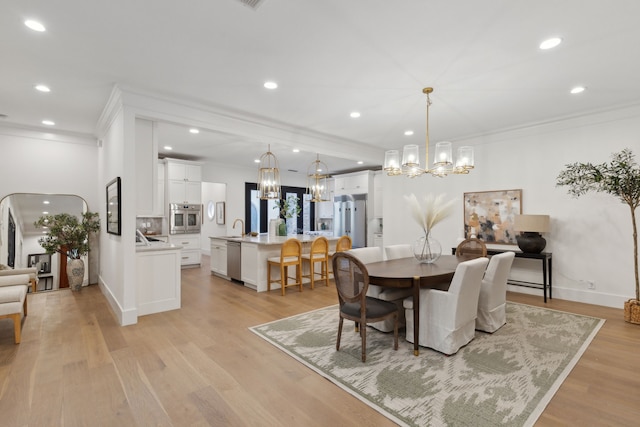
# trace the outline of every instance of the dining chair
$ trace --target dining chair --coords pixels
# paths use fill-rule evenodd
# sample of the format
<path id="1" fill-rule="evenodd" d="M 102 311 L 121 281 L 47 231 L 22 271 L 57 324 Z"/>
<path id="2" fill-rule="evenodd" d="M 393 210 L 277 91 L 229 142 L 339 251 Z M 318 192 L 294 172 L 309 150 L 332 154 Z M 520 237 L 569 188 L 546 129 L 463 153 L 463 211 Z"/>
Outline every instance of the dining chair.
<path id="1" fill-rule="evenodd" d="M 394 350 L 398 350 L 398 309 L 395 304 L 366 296 L 369 285 L 369 277 L 365 264 L 352 254 L 348 252 L 337 252 L 332 260 L 334 274 L 339 303 L 339 325 L 336 343 L 336 351 L 340 351 L 340 344 L 344 319 L 351 320 L 360 325 L 359 331 L 361 339 L 361 356 L 362 362 L 366 362 L 366 344 L 367 324 L 388 319 L 392 320 L 394 324 Z"/>
<path id="2" fill-rule="evenodd" d="M 492 333 L 496 331 L 506 323 L 506 296 L 508 276 L 515 256 L 515 252 L 504 252 L 491 257 L 483 278 L 480 291 L 478 305 L 476 323 L 476 330 Z"/>
<path id="3" fill-rule="evenodd" d="M 419 337 L 419 345 L 430 348 L 448 355 L 454 354 L 463 346 L 469 343 L 475 336 L 475 327 L 480 289 L 483 275 L 489 261 L 485 256 L 462 262 L 457 266 L 448 291 L 433 289 L 420 289 L 420 305 L 419 320 L 420 324 Z M 413 310 L 413 298 L 409 297 L 404 300 L 406 323 L 406 340 L 413 343 L 414 335 Z"/>
<path id="4" fill-rule="evenodd" d="M 309 264 L 309 274 L 302 276 L 310 278 L 311 289 L 314 289 L 314 285 L 316 280 L 316 275 L 320 276 L 317 280 L 321 282 L 324 281 L 327 287 L 329 286 L 328 257 L 328 241 L 326 237 L 320 236 L 313 240 L 309 254 L 302 254 L 303 263 L 306 262 Z M 315 265 L 320 262 L 320 268 L 319 272 L 315 272 Z"/>
<path id="5" fill-rule="evenodd" d="M 464 256 L 469 255 L 477 257 L 487 257 L 487 249 L 485 244 L 483 240 L 476 238 L 472 237 L 466 239 L 459 243 L 456 249 L 456 256 Z"/>
<path id="6" fill-rule="evenodd" d="M 300 241 L 295 238 L 290 238 L 282 244 L 280 256 L 267 258 L 267 291 L 271 291 L 271 283 L 280 283 L 281 287 L 282 296 L 285 296 L 285 287 L 298 286 L 301 293 L 303 290 L 301 268 L 302 267 L 301 254 L 302 249 Z M 295 282 L 289 284 L 288 267 L 295 267 L 296 271 L 295 276 Z M 280 279 L 271 279 L 271 273 L 272 267 L 279 267 L 280 271 Z"/>
<path id="7" fill-rule="evenodd" d="M 368 289 L 367 294 L 368 297 L 375 298 L 380 300 L 394 303 L 398 307 L 399 313 L 399 324 L 402 328 L 405 323 L 405 319 L 403 305 L 403 301 L 405 297 L 412 295 L 412 288 L 387 288 L 380 286 L 371 284 Z M 383 249 L 379 247 L 366 247 L 362 248 L 356 248 L 346 251 L 358 258 L 361 262 L 365 264 L 382 261 L 384 260 Z M 384 321 L 372 323 L 371 326 L 383 332 L 391 332 L 395 326 L 391 320 L 384 320 Z"/>
<path id="8" fill-rule="evenodd" d="M 384 251 L 385 251 L 386 259 L 410 258 L 414 256 L 413 251 L 412 245 L 408 244 L 399 244 L 393 245 L 385 246 Z"/>

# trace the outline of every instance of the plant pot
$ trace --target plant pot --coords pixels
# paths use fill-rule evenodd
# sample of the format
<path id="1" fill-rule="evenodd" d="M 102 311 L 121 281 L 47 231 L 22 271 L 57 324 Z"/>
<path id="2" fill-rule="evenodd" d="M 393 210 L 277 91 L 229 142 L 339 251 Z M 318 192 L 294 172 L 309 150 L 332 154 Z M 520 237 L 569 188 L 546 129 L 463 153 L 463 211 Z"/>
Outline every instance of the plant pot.
<path id="1" fill-rule="evenodd" d="M 634 299 L 630 299 L 624 302 L 624 321 L 634 324 L 640 324 L 640 301 Z"/>
<path id="2" fill-rule="evenodd" d="M 68 260 L 66 270 L 69 283 L 69 286 L 72 291 L 77 291 L 81 290 L 82 285 L 84 278 L 84 270 L 85 268 L 83 260 L 79 259 L 72 259 Z"/>

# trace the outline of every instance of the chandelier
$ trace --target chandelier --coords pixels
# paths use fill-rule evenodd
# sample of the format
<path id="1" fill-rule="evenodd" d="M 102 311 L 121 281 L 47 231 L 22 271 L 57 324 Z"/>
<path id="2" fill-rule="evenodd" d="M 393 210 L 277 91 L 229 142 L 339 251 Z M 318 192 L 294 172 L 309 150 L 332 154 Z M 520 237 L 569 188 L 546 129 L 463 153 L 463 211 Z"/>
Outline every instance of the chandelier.
<path id="1" fill-rule="evenodd" d="M 307 174 L 307 194 L 311 195 L 311 202 L 318 202 L 327 201 L 327 180 L 329 173 L 327 165 L 319 160 L 319 154 L 317 154 L 317 159 L 308 167 Z"/>
<path id="2" fill-rule="evenodd" d="M 468 174 L 470 170 L 474 168 L 474 155 L 473 148 L 469 146 L 462 146 L 457 149 L 457 157 L 454 164 L 452 153 L 452 143 L 444 141 L 436 143 L 435 148 L 435 156 L 433 164 L 433 168 L 429 169 L 429 108 L 431 104 L 430 95 L 434 88 L 428 87 L 423 89 L 423 91 L 427 98 L 426 107 L 426 134 L 425 157 L 425 168 L 421 168 L 419 160 L 419 149 L 418 145 L 404 145 L 402 153 L 402 162 L 400 162 L 400 154 L 398 150 L 389 150 L 385 152 L 385 159 L 383 168 L 389 176 L 404 175 L 410 177 L 414 177 L 428 173 L 434 176 L 443 177 L 449 174 Z"/>
<path id="3" fill-rule="evenodd" d="M 281 188 L 278 164 L 278 162 L 275 156 L 270 150 L 270 144 L 268 150 L 268 151 L 260 156 L 260 161 L 258 180 L 258 186 L 259 198 L 263 200 L 274 199 L 281 199 Z"/>

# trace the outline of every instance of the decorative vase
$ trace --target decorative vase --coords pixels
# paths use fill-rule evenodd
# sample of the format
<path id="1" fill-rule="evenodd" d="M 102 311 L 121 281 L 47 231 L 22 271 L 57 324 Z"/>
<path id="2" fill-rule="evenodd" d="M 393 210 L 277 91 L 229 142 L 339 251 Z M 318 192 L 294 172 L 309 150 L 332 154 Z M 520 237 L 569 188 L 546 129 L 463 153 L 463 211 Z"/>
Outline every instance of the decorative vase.
<path id="1" fill-rule="evenodd" d="M 433 239 L 429 233 L 420 237 L 414 242 L 413 249 L 414 255 L 417 260 L 422 263 L 432 263 L 436 262 L 441 255 L 442 251 L 441 244 L 437 240 Z"/>
<path id="2" fill-rule="evenodd" d="M 84 278 L 84 270 L 85 268 L 83 260 L 79 259 L 72 259 L 67 262 L 66 270 L 69 283 L 69 286 L 72 291 L 77 291 L 81 290 L 82 285 Z"/>
<path id="3" fill-rule="evenodd" d="M 281 236 L 285 236 L 287 235 L 287 231 L 286 224 L 283 219 L 278 220 L 280 221 L 278 225 L 278 235 Z"/>

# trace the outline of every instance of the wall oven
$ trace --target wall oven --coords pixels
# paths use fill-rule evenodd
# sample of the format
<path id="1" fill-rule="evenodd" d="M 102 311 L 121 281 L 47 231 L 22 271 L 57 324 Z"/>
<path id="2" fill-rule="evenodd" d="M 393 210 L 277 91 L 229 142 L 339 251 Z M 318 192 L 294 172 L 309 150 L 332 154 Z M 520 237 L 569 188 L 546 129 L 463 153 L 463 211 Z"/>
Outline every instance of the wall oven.
<path id="1" fill-rule="evenodd" d="M 202 204 L 170 204 L 170 226 L 169 230 L 170 234 L 200 233 L 201 229 Z"/>

